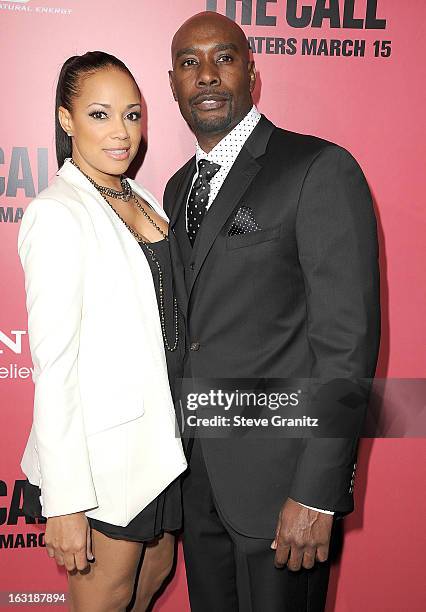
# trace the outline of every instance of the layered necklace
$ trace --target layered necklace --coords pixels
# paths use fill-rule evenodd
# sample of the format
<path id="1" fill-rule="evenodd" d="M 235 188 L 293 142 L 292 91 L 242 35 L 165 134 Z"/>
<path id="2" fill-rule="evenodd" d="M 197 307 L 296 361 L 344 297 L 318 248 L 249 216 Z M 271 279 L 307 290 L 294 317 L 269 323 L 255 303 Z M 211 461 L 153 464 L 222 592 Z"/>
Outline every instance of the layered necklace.
<path id="1" fill-rule="evenodd" d="M 164 239 L 168 241 L 168 236 L 149 215 L 139 201 L 126 177 L 122 175 L 120 179 L 122 191 L 99 185 L 79 167 L 77 163 L 71 158 L 71 162 L 89 181 L 97 190 L 106 202 L 119 218 L 139 243 L 141 243 L 158 269 L 159 285 L 159 310 L 161 327 L 165 348 L 169 351 L 173 352 L 177 349 L 179 337 L 178 314 L 177 298 L 173 295 L 173 317 L 175 338 L 173 344 L 170 344 L 166 332 L 166 318 L 164 300 L 164 291 L 163 272 L 160 263 L 153 250 L 146 239 L 127 223 L 112 205 L 107 198 L 119 199 L 125 202 L 133 202 L 136 207 L 157 230 L 162 235 Z"/>

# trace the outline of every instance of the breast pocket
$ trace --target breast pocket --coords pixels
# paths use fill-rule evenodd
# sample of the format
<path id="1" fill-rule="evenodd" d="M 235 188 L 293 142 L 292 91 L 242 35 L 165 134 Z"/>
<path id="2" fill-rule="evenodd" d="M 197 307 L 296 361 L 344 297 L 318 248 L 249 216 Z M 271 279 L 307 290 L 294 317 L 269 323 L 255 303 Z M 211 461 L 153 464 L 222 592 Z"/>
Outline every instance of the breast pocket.
<path id="1" fill-rule="evenodd" d="M 281 232 L 281 225 L 276 226 L 243 234 L 239 234 L 231 236 L 227 236 L 226 243 L 227 249 L 237 249 L 245 247 L 252 246 L 265 242 L 279 239 Z"/>

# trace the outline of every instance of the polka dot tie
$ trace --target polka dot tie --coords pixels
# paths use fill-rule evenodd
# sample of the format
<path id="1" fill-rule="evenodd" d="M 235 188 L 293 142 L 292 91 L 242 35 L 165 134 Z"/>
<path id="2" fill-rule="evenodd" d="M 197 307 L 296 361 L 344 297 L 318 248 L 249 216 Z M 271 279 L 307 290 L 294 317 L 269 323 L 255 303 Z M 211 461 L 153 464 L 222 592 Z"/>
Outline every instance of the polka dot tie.
<path id="1" fill-rule="evenodd" d="M 221 166 L 202 158 L 198 163 L 198 175 L 191 190 L 188 202 L 187 211 L 187 222 L 188 234 L 192 247 L 198 231 L 204 218 L 209 199 L 210 187 L 210 181 L 219 170 Z"/>

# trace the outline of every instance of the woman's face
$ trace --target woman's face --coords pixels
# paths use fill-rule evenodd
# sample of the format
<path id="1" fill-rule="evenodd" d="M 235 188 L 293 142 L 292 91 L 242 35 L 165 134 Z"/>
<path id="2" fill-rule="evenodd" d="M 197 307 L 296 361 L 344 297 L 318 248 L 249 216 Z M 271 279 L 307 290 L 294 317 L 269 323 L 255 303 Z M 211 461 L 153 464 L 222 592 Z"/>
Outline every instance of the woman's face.
<path id="1" fill-rule="evenodd" d="M 60 122 L 67 132 L 72 134 L 72 142 L 73 158 L 84 172 L 99 182 L 106 181 L 110 175 L 116 176 L 125 173 L 138 150 L 141 138 L 141 102 L 139 92 L 133 80 L 125 71 L 112 67 L 108 67 L 82 77 L 79 84 L 79 93 L 73 100 L 71 113 L 60 107 Z"/>

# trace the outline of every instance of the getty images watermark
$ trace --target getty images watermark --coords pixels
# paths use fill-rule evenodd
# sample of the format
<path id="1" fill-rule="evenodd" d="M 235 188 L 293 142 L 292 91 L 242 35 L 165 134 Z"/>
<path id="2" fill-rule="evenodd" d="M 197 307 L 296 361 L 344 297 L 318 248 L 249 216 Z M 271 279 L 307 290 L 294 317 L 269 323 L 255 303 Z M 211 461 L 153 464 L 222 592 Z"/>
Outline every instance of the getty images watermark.
<path id="1" fill-rule="evenodd" d="M 302 391 L 287 392 L 241 391 L 237 388 L 233 391 L 227 391 L 220 389 L 211 389 L 207 392 L 190 392 L 186 397 L 186 407 L 188 411 L 196 411 L 203 407 L 222 409 L 225 414 L 217 414 L 210 416 L 199 416 L 195 414 L 189 414 L 186 418 L 187 425 L 191 427 L 271 427 L 318 427 L 318 418 L 303 415 L 294 417 L 284 417 L 279 414 L 261 416 L 265 408 L 275 412 L 281 408 L 298 407 L 300 402 Z M 232 411 L 246 410 L 249 408 L 255 409 L 259 416 L 249 416 L 243 413 L 232 414 Z M 225 415 L 231 412 L 231 416 Z"/>
<path id="2" fill-rule="evenodd" d="M 180 393 L 176 405 L 180 435 L 184 437 L 315 438 L 402 437 L 421 437 L 426 435 L 426 381 L 422 379 L 299 379 L 182 379 Z"/>

